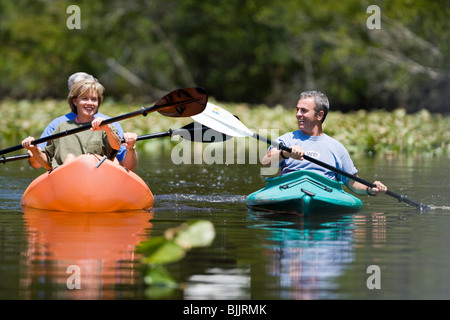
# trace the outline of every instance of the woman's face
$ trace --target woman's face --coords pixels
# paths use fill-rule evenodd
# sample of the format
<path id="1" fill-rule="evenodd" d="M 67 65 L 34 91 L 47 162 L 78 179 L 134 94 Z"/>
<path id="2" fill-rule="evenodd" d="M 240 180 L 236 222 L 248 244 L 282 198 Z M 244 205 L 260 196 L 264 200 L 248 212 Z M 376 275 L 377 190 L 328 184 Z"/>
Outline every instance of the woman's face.
<path id="1" fill-rule="evenodd" d="M 92 90 L 86 95 L 77 97 L 73 101 L 77 109 L 77 115 L 80 122 L 86 122 L 91 121 L 98 110 L 98 96 L 96 91 Z"/>

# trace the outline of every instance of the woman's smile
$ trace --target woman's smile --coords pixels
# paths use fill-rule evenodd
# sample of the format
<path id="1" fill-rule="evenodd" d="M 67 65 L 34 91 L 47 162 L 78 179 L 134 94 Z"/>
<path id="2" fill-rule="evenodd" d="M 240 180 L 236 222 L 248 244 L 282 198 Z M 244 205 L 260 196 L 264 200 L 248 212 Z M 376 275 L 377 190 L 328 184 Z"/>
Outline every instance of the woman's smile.
<path id="1" fill-rule="evenodd" d="M 74 103 L 77 109 L 77 116 L 79 121 L 82 122 L 88 122 L 92 121 L 95 114 L 97 113 L 98 109 L 98 97 L 96 92 L 89 92 L 89 94 L 85 96 L 76 98 L 74 101 Z"/>

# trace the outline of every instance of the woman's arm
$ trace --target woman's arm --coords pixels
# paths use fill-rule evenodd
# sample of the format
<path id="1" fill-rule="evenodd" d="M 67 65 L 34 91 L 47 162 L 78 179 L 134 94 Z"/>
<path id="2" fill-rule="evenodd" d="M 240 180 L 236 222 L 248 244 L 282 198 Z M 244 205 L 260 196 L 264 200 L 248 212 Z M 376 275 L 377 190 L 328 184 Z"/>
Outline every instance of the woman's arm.
<path id="1" fill-rule="evenodd" d="M 32 155 L 32 158 L 36 161 L 43 167 L 48 170 L 49 170 L 53 169 L 48 159 L 46 154 L 38 147 L 30 143 L 36 139 L 33 137 L 28 137 L 22 141 L 22 146 L 30 151 Z"/>
<path id="2" fill-rule="evenodd" d="M 124 141 L 125 141 L 124 145 L 125 145 L 127 150 L 126 151 L 124 157 L 120 163 L 123 166 L 127 168 L 132 171 L 135 171 L 137 167 L 138 156 L 136 151 L 135 148 L 135 144 L 137 140 L 137 134 L 135 133 L 126 132 L 125 134 L 124 132 Z"/>
<path id="3" fill-rule="evenodd" d="M 108 141 L 112 149 L 116 150 L 120 150 L 121 140 L 117 133 L 108 125 L 101 125 L 101 124 L 104 119 L 100 117 L 94 119 L 91 123 L 92 127 L 91 130 L 93 131 L 104 130 L 106 133 Z"/>

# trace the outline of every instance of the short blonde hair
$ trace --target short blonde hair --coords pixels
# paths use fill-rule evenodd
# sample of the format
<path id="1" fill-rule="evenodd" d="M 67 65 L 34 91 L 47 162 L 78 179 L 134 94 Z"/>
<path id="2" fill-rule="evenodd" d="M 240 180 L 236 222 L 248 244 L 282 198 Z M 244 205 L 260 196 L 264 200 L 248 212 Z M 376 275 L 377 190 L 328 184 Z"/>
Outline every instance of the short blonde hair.
<path id="1" fill-rule="evenodd" d="M 99 108 L 103 100 L 103 93 L 105 89 L 99 82 L 91 80 L 82 80 L 75 83 L 69 93 L 68 98 L 68 102 L 72 112 L 77 114 L 77 108 L 74 103 L 73 100 L 79 97 L 87 96 L 91 91 L 96 91 L 98 98 L 98 106 Z"/>

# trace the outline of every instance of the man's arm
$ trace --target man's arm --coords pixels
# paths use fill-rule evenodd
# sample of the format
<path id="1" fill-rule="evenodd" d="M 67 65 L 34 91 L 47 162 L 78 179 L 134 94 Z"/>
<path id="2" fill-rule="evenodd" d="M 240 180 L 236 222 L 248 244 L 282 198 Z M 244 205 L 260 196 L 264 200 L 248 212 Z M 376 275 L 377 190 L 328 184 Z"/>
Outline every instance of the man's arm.
<path id="1" fill-rule="evenodd" d="M 346 184 L 349 189 L 356 194 L 363 195 L 368 195 L 375 196 L 380 193 L 384 193 L 387 191 L 387 187 L 382 183 L 379 181 L 372 182 L 377 186 L 373 188 L 371 188 L 361 183 L 351 179 L 349 179 Z"/>

